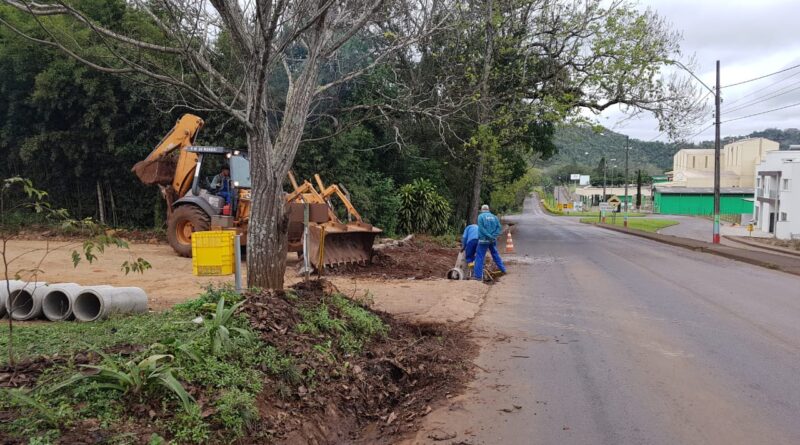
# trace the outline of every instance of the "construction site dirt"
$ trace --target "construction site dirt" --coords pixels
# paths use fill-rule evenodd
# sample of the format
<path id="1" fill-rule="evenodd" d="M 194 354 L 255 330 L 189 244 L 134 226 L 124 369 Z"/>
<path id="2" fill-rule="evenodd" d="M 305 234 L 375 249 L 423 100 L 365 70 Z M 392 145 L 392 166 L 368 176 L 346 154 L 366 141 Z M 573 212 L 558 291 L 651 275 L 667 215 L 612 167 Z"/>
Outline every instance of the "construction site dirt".
<path id="1" fill-rule="evenodd" d="M 70 258 L 72 250 L 80 248 L 82 240 L 56 236 L 12 241 L 8 244 L 9 256 L 22 255 L 14 266 L 15 270 L 40 269 L 38 280 L 52 283 L 63 282 L 76 282 L 83 285 L 137 286 L 148 292 L 150 310 L 163 310 L 193 297 L 210 284 L 233 283 L 232 276 L 212 277 L 193 276 L 191 259 L 177 256 L 167 244 L 154 239 L 143 242 L 130 242 L 130 249 L 108 248 L 92 263 L 84 262 L 74 267 Z M 389 281 L 426 280 L 444 279 L 447 270 L 453 266 L 459 249 L 439 247 L 431 242 L 414 242 L 377 251 L 375 263 L 364 265 L 351 265 L 326 268 L 324 275 L 336 282 L 349 279 Z M 142 274 L 126 274 L 120 270 L 120 264 L 139 257 L 144 258 L 153 266 Z M 289 254 L 286 282 L 289 286 L 303 279 L 295 272 L 300 262 L 294 254 Z M 50 251 L 41 263 L 39 263 L 46 251 Z"/>
<path id="2" fill-rule="evenodd" d="M 474 344 L 469 341 L 466 328 L 458 324 L 420 324 L 401 321 L 388 314 L 378 312 L 379 316 L 389 328 L 389 335 L 368 344 L 361 355 L 334 357 L 334 366 L 320 362 L 306 364 L 317 369 L 316 375 L 320 382 L 315 388 L 301 388 L 294 398 L 282 399 L 275 396 L 275 388 L 266 387 L 262 394 L 265 419 L 263 426 L 280 442 L 295 444 L 354 443 L 393 443 L 406 433 L 416 430 L 418 421 L 430 412 L 441 401 L 460 392 L 472 374 L 471 360 L 476 352 Z M 244 310 L 253 325 L 267 343 L 279 345 L 286 352 L 296 356 L 315 357 L 311 350 L 314 344 L 306 334 L 298 334 L 293 326 L 302 321 L 297 304 L 285 299 L 282 293 L 261 292 L 250 296 Z M 293 287 L 303 305 L 316 305 L 325 301 L 328 292 L 315 280 L 307 284 L 299 283 Z M 345 362 L 353 372 L 342 375 L 337 371 Z"/>
<path id="3" fill-rule="evenodd" d="M 376 278 L 403 279 L 421 279 L 444 278 L 448 270 L 452 268 L 459 250 L 455 248 L 442 247 L 427 241 L 412 241 L 402 245 L 389 247 L 376 251 L 371 263 L 361 264 L 348 264 L 326 269 L 326 274 L 337 276 L 352 276 Z"/>

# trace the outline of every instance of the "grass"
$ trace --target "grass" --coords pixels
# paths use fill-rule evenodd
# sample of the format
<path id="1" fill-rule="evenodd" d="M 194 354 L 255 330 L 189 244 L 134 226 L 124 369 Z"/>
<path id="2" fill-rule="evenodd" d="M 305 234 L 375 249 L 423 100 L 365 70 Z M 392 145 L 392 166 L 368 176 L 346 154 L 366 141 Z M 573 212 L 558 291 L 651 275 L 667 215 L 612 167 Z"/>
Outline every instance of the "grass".
<path id="1" fill-rule="evenodd" d="M 666 227 L 678 224 L 678 221 L 664 219 L 642 218 L 637 218 L 628 220 L 628 228 L 650 232 L 655 232 Z M 616 220 L 606 217 L 606 223 L 622 227 L 624 224 L 624 217 L 617 217 Z M 597 223 L 597 218 L 581 218 L 580 222 L 585 223 Z"/>
<path id="2" fill-rule="evenodd" d="M 64 358 L 62 362 L 48 365 L 32 389 L 0 389 L 0 413 L 12 414 L 11 421 L 0 423 L 0 437 L 24 438 L 31 443 L 56 443 L 62 430 L 90 419 L 105 430 L 119 432 L 108 443 L 130 442 L 125 426 L 141 423 L 132 407 L 149 406 L 153 434 L 156 439 L 167 437 L 175 443 L 230 443 L 245 434 L 251 425 L 258 423 L 257 399 L 268 379 L 274 382 L 280 395 L 288 397 L 301 385 L 313 385 L 316 371 L 303 354 L 285 353 L 261 340 L 242 315 L 221 318 L 217 302 L 230 309 L 241 297 L 225 287 L 210 288 L 196 299 L 180 305 L 167 312 L 114 318 L 94 323 L 24 323 L 16 325 L 14 341 L 17 359 L 24 360 L 43 356 Z M 335 350 L 357 354 L 370 339 L 387 334 L 388 328 L 380 318 L 341 295 L 333 295 L 322 303 L 301 310 L 303 321 L 296 329 L 315 334 L 316 350 L 324 356 Z M 126 384 L 114 384 L 77 374 L 87 368 L 74 362 L 73 354 L 84 351 L 103 351 L 92 364 L 102 371 Z M 216 347 L 212 328 L 222 326 L 228 333 L 224 347 Z M 158 374 L 133 369 L 132 363 L 147 363 L 158 360 Z M 175 385 L 190 391 L 194 399 L 187 402 Z M 115 345 L 135 345 L 118 354 L 110 352 Z M 127 379 L 146 376 L 140 385 L 131 387 Z M 0 334 L 0 351 L 5 352 L 8 335 Z M 156 381 L 166 374 L 170 390 Z M 191 321 L 199 315 L 205 319 L 202 325 Z M 0 365 L 6 364 L 7 357 L 0 353 Z M 161 439 L 150 443 L 168 443 Z"/>
<path id="3" fill-rule="evenodd" d="M 562 216 L 585 217 L 591 217 L 598 218 L 600 211 L 591 211 L 575 212 L 571 211 L 569 212 L 564 212 Z M 630 217 L 643 217 L 648 214 L 636 212 L 631 212 L 627 215 Z M 620 213 L 617 217 L 619 218 L 623 217 L 624 214 Z"/>
<path id="4" fill-rule="evenodd" d="M 57 442 L 60 427 L 74 425 L 88 419 L 95 419 L 103 429 L 120 432 L 119 442 L 124 442 L 125 425 L 133 423 L 130 406 L 145 404 L 153 407 L 155 429 L 163 434 L 171 435 L 177 443 L 226 442 L 241 436 L 257 410 L 255 401 L 268 374 L 291 385 L 295 380 L 294 361 L 261 341 L 242 316 L 234 316 L 226 321 L 230 329 L 247 330 L 251 335 L 229 336 L 230 347 L 220 351 L 214 351 L 212 338 L 203 326 L 191 321 L 200 314 L 206 318 L 204 325 L 210 323 L 208 306 L 230 292 L 224 288 L 210 289 L 198 298 L 168 312 L 114 318 L 94 323 L 51 323 L 17 324 L 14 333 L 15 357 L 23 360 L 44 356 L 65 358 L 65 362 L 48 366 L 38 380 L 36 387 L 25 391 L 0 389 L 0 412 L 16 413 L 15 420 L 0 424 L 0 436 L 26 438 L 36 443 Z M 181 402 L 179 393 L 145 385 L 141 391 L 134 391 L 124 385 L 110 385 L 87 378 L 76 378 L 83 368 L 70 358 L 79 351 L 107 351 L 115 345 L 136 345 L 124 353 L 103 353 L 96 365 L 103 369 L 117 369 L 121 380 L 133 377 L 126 364 L 165 354 L 173 357 L 165 367 L 182 386 L 195 388 L 196 398 L 216 407 L 216 413 L 201 415 L 200 404 Z M 0 335 L 0 350 L 5 351 L 8 335 Z M 6 364 L 7 357 L 2 353 L 0 363 Z"/>
<path id="5" fill-rule="evenodd" d="M 166 313 L 143 314 L 111 318 L 107 320 L 89 323 L 68 322 L 58 323 L 23 323 L 15 322 L 14 331 L 14 343 L 15 359 L 20 360 L 41 355 L 54 356 L 52 355 L 68 356 L 76 352 L 91 350 L 101 350 L 123 344 L 139 345 L 155 343 L 164 339 L 183 335 L 196 329 L 181 311 L 171 311 Z M 0 367 L 8 362 L 7 349 L 8 338 L 5 319 L 0 326 L 3 332 L 0 336 Z"/>

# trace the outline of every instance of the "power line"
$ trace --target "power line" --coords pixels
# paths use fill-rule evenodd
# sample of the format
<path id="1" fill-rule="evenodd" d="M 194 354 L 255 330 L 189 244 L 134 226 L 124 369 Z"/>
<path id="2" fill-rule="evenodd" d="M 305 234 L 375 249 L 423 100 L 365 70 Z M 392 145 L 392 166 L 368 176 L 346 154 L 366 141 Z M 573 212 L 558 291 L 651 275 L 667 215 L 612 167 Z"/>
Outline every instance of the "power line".
<path id="1" fill-rule="evenodd" d="M 774 83 L 755 90 L 736 99 L 726 105 L 731 106 L 739 102 L 740 102 L 746 98 L 753 96 L 761 92 L 772 88 L 796 76 L 800 75 L 800 71 L 792 74 L 779 80 Z M 775 91 L 781 91 L 780 90 Z"/>
<path id="2" fill-rule="evenodd" d="M 692 109 L 702 101 L 712 94 L 714 91 L 709 91 L 694 102 L 689 108 L 682 116 L 683 117 L 689 114 L 690 110 Z M 661 131 L 654 137 L 646 141 L 641 141 L 647 143 L 656 141 L 660 137 L 666 133 L 666 131 Z"/>
<path id="3" fill-rule="evenodd" d="M 800 67 L 800 64 L 798 64 L 778 71 L 747 80 L 735 83 L 720 87 L 721 88 L 726 88 L 740 85 L 755 81 L 762 79 L 794 69 Z"/>
<path id="4" fill-rule="evenodd" d="M 681 62 L 676 60 L 677 61 L 671 61 L 675 64 L 686 71 L 687 72 L 705 87 L 709 92 L 713 94 L 714 92 L 715 91 L 704 82 L 693 72 Z"/>
<path id="5" fill-rule="evenodd" d="M 721 123 L 726 123 L 747 118 L 765 114 L 793 107 L 800 106 L 800 102 L 793 104 L 768 110 L 761 112 L 755 113 L 748 115 L 729 119 Z"/>
<path id="6" fill-rule="evenodd" d="M 729 110 L 724 110 L 727 112 L 736 112 L 762 102 L 776 98 L 800 89 L 800 86 L 797 86 L 788 90 L 782 91 L 796 84 L 791 84 L 775 92 L 771 95 L 746 103 L 734 108 Z M 797 83 L 800 84 L 800 82 Z"/>

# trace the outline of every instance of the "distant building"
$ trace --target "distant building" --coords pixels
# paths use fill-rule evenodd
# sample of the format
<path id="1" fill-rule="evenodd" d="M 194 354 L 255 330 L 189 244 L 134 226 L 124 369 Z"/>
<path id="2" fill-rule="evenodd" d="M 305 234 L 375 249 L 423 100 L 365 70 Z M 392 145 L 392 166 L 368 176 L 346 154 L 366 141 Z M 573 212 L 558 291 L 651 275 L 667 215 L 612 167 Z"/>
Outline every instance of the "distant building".
<path id="1" fill-rule="evenodd" d="M 669 187 L 659 184 L 654 187 L 653 200 L 653 209 L 654 213 L 685 215 L 692 215 L 709 216 L 713 214 L 714 191 L 712 187 Z M 727 187 L 720 190 L 720 213 L 724 215 L 736 215 L 735 221 L 739 221 L 742 215 L 750 215 L 753 208 L 753 189 Z"/>
<path id="2" fill-rule="evenodd" d="M 666 173 L 670 181 L 654 184 L 654 211 L 667 214 L 713 215 L 714 149 L 681 149 L 673 156 L 673 170 Z M 745 215 L 744 219 L 748 219 L 753 210 L 753 193 L 755 186 L 755 175 L 756 167 L 768 154 L 779 150 L 779 143 L 763 138 L 747 138 L 724 145 L 720 153 L 721 214 L 734 216 L 728 220 L 741 221 L 741 215 Z"/>
<path id="3" fill-rule="evenodd" d="M 744 188 L 751 189 L 755 187 L 754 178 L 755 168 L 768 152 L 779 150 L 779 143 L 763 138 L 748 138 L 725 145 L 721 151 L 720 156 L 721 171 L 720 176 L 720 186 L 724 188 Z M 714 186 L 714 149 L 681 149 L 673 156 L 673 170 L 667 174 L 671 177 L 671 181 L 662 185 L 667 186 L 702 188 Z"/>
<path id="4" fill-rule="evenodd" d="M 769 152 L 757 167 L 754 179 L 756 186 L 755 204 L 753 214 L 754 223 L 759 230 L 775 234 L 776 238 L 783 239 L 800 238 L 800 146 L 792 146 L 789 150 Z"/>

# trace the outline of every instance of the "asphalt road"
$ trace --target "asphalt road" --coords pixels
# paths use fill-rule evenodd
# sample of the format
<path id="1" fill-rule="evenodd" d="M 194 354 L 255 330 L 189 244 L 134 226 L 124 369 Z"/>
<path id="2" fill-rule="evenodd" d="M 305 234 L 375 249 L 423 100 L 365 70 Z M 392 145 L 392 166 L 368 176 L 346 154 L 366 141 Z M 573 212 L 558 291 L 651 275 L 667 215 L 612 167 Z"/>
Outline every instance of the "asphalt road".
<path id="1" fill-rule="evenodd" d="M 516 257 L 508 257 L 513 272 L 492 288 L 485 304 L 473 323 L 483 348 L 476 362 L 478 375 L 467 392 L 430 414 L 421 432 L 410 443 L 489 444 L 800 444 L 800 277 L 658 243 L 543 214 L 531 200 L 515 231 Z"/>

